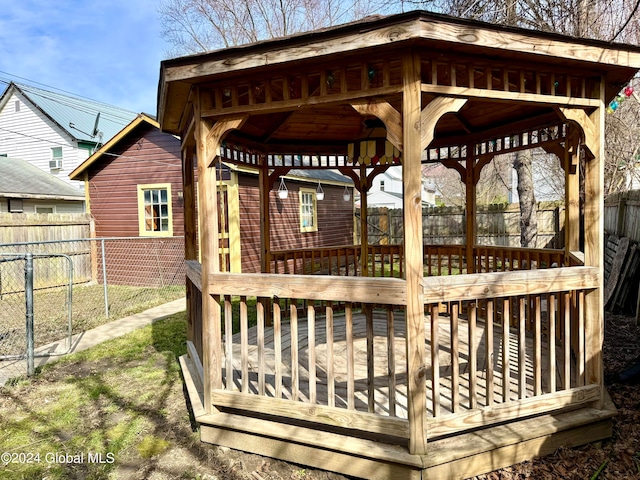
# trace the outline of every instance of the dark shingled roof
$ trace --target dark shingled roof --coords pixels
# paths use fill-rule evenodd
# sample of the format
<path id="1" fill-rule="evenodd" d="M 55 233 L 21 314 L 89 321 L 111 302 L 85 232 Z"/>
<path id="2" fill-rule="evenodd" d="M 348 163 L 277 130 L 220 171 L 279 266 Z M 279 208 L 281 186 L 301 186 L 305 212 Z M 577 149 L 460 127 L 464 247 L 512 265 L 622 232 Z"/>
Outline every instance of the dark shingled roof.
<path id="1" fill-rule="evenodd" d="M 23 160 L 14 158 L 0 157 L 0 196 L 8 197 L 27 198 L 42 198 L 68 200 L 84 200 L 84 193 L 82 190 L 69 185 L 63 181 Z"/>

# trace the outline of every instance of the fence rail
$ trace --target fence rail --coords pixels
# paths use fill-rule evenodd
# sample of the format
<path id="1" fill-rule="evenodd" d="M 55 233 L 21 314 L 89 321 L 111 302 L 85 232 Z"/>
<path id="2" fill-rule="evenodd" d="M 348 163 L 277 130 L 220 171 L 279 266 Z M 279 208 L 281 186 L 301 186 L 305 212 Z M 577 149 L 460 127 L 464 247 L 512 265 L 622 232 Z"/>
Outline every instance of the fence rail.
<path id="1" fill-rule="evenodd" d="M 476 243 L 484 245 L 507 246 L 520 246 L 520 213 L 517 205 L 493 205 L 479 208 L 476 214 Z M 423 235 L 425 244 L 436 244 L 449 245 L 465 243 L 466 214 L 464 207 L 433 207 L 423 209 Z M 368 239 L 370 244 L 400 244 L 403 239 L 403 214 L 401 209 L 369 208 L 367 212 L 368 226 Z M 563 242 L 561 225 L 564 221 L 564 207 L 540 203 L 537 210 L 538 230 L 537 245 L 531 246 L 539 248 L 562 248 Z M 356 221 L 356 236 L 360 240 L 360 223 Z M 355 215 L 360 216 L 359 209 Z"/>

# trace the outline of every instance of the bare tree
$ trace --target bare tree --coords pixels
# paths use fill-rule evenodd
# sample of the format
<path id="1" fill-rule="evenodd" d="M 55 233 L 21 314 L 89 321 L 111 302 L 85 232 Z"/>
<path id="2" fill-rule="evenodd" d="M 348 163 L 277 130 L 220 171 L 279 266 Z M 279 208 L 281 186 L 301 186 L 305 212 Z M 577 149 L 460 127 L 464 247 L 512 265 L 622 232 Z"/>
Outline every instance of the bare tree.
<path id="1" fill-rule="evenodd" d="M 224 48 L 321 28 L 354 20 L 373 13 L 389 13 L 397 10 L 399 3 L 395 1 L 391 3 L 385 0 L 237 0 L 162 0 L 158 10 L 162 28 L 162 35 L 173 48 L 168 52 L 169 56 L 197 53 L 219 48 Z"/>

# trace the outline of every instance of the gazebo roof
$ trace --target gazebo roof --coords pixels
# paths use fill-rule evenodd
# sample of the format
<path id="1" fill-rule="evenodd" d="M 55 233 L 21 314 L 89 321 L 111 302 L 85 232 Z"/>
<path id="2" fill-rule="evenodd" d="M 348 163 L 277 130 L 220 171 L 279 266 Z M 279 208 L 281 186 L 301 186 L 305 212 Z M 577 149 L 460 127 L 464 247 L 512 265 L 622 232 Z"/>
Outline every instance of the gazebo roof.
<path id="1" fill-rule="evenodd" d="M 421 52 L 423 84 L 430 84 L 423 92 L 423 104 L 438 95 L 468 96 L 469 100 L 456 114 L 444 116 L 437 126 L 434 144 L 450 145 L 489 138 L 492 134 L 555 123 L 560 119 L 556 109 L 559 104 L 595 109 L 600 101 L 599 80 L 603 76 L 606 100 L 613 98 L 640 67 L 640 47 L 603 42 L 466 20 L 419 11 L 385 17 L 369 17 L 357 22 L 272 40 L 163 61 L 161 65 L 158 110 L 162 129 L 179 135 L 184 129 L 193 85 L 211 89 L 213 109 L 206 113 L 212 118 L 245 112 L 252 113 L 240 130 L 229 134 L 229 140 L 273 152 L 344 153 L 347 143 L 366 134 L 362 113 L 353 108 L 353 97 L 383 97 L 395 110 L 400 110 L 402 81 L 401 55 L 411 47 Z M 357 93 L 368 80 L 367 91 Z"/>

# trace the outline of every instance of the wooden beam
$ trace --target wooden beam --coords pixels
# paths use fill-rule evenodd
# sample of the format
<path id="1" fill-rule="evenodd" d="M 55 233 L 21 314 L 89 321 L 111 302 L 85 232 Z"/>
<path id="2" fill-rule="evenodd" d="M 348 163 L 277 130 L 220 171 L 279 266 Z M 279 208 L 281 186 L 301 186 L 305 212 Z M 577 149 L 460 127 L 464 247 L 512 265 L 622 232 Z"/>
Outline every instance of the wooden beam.
<path id="1" fill-rule="evenodd" d="M 597 268 L 601 279 L 603 279 L 604 229 L 604 171 L 605 153 L 604 146 L 605 124 L 605 83 L 602 79 L 600 97 L 602 102 L 600 107 L 587 118 L 584 112 L 578 114 L 585 133 L 585 142 L 594 158 L 586 160 L 585 167 L 584 249 L 585 257 L 585 265 Z M 603 366 L 604 308 L 602 283 L 599 288 L 585 294 L 585 383 L 603 385 L 604 381 Z M 602 408 L 604 399 L 601 395 L 600 400 L 594 403 L 594 407 Z"/>
<path id="2" fill-rule="evenodd" d="M 261 297 L 340 301 L 356 303 L 372 303 L 394 305 L 405 305 L 407 297 L 406 283 L 403 279 L 368 277 L 335 277 L 316 275 L 253 274 L 248 273 L 240 274 L 219 273 L 210 275 L 208 280 L 209 284 L 208 291 L 210 295 L 235 295 Z"/>
<path id="3" fill-rule="evenodd" d="M 408 415 L 410 432 L 408 447 L 411 454 L 427 454 L 426 421 L 426 380 L 427 370 L 426 363 L 423 288 L 423 250 L 421 160 L 422 145 L 421 133 L 425 127 L 431 126 L 431 137 L 438 118 L 424 122 L 421 116 L 420 69 L 420 57 L 412 51 L 402 57 L 403 97 L 402 103 L 403 119 L 403 169 L 405 270 L 407 303 L 406 308 L 407 388 Z M 445 102 L 449 108 L 452 102 Z"/>
<path id="4" fill-rule="evenodd" d="M 504 102 L 522 102 L 536 104 L 536 106 L 564 106 L 568 105 L 578 108 L 593 108 L 598 105 L 599 99 L 560 96 L 528 93 L 512 92 L 501 90 L 492 90 L 480 88 L 474 88 L 423 84 L 422 89 L 424 93 L 440 95 L 453 96 L 464 98 L 473 98 Z"/>
<path id="5" fill-rule="evenodd" d="M 402 119 L 400 113 L 384 99 L 376 98 L 367 98 L 351 102 L 352 107 L 362 115 L 372 115 L 380 119 L 385 125 L 387 132 L 387 138 L 398 150 L 403 151 L 402 132 Z"/>
<path id="6" fill-rule="evenodd" d="M 198 184 L 200 231 L 200 250 L 202 259 L 201 282 L 203 291 L 202 298 L 202 363 L 204 371 L 204 404 L 207 412 L 212 413 L 211 393 L 213 389 L 219 389 L 222 385 L 222 379 L 221 375 L 223 358 L 220 334 L 221 330 L 221 313 L 219 304 L 208 294 L 211 273 L 220 271 L 218 231 L 218 220 L 215 168 L 211 168 L 204 159 L 213 158 L 219 146 L 209 141 L 209 123 L 199 117 L 202 109 L 210 104 L 211 98 L 198 92 L 194 101 L 195 130 L 198 164 Z"/>
<path id="7" fill-rule="evenodd" d="M 468 100 L 464 98 L 442 97 L 438 97 L 433 100 L 422 110 L 420 120 L 421 125 L 420 130 L 421 135 L 420 142 L 420 147 L 422 151 L 427 148 L 434 138 L 436 125 L 440 118 L 447 113 L 458 112 Z"/>
<path id="8" fill-rule="evenodd" d="M 210 109 L 203 112 L 203 118 L 213 119 L 223 116 L 251 113 L 252 114 L 262 114 L 275 113 L 302 109 L 300 108 L 322 105 L 326 106 L 333 105 L 342 105 L 357 99 L 369 98 L 373 96 L 379 96 L 384 97 L 401 93 L 401 87 L 397 86 L 389 86 L 345 93 L 337 93 L 324 96 L 308 96 L 304 98 L 287 100 L 273 101 L 269 103 L 250 105 L 242 105 L 231 107 Z"/>
<path id="9" fill-rule="evenodd" d="M 185 260 L 197 260 L 197 250 L 196 239 L 197 231 L 196 227 L 197 223 L 196 210 L 195 184 L 194 173 L 194 148 L 192 146 L 182 150 L 182 167 L 183 189 L 184 228 L 185 240 Z"/>
<path id="10" fill-rule="evenodd" d="M 219 391 L 213 393 L 213 402 L 215 406 L 228 408 L 270 415 L 274 418 L 282 417 L 347 429 L 404 438 L 408 437 L 408 422 L 404 419 L 387 417 L 376 414 L 317 404 L 309 409 L 309 404 L 283 399 L 244 394 L 236 391 Z"/>
<path id="11" fill-rule="evenodd" d="M 234 115 L 219 120 L 209 128 L 205 138 L 207 156 L 204 162 L 207 167 L 211 166 L 219 152 L 219 148 L 223 138 L 230 130 L 239 129 L 244 123 L 248 119 L 248 115 Z M 204 119 L 200 121 L 206 122 Z"/>
<path id="12" fill-rule="evenodd" d="M 261 253 L 260 257 L 261 265 L 261 272 L 266 273 L 270 273 L 271 259 L 270 228 L 270 192 L 275 174 L 282 175 L 287 174 L 275 171 L 270 176 L 266 168 L 262 168 L 259 173 L 260 225 L 260 243 Z"/>
<path id="13" fill-rule="evenodd" d="M 601 144 L 599 127 L 593 120 L 593 113 L 590 117 L 583 109 L 575 108 L 559 108 L 558 110 L 565 119 L 575 122 L 582 130 L 584 134 L 584 141 L 590 157 L 592 158 L 601 155 L 599 151 Z"/>
<path id="14" fill-rule="evenodd" d="M 574 290 L 593 290 L 599 287 L 601 280 L 598 267 L 569 267 L 542 269 L 469 274 L 465 275 L 442 276 L 424 277 L 424 295 L 425 303 L 431 303 L 457 301 L 472 301 L 478 299 L 510 297 L 530 294 L 534 295 L 552 292 L 562 292 Z"/>
<path id="15" fill-rule="evenodd" d="M 475 173 L 475 159 L 472 155 L 473 148 L 470 144 L 467 148 L 467 156 L 464 181 L 465 183 L 465 202 L 466 207 L 465 214 L 465 236 L 467 273 L 475 273 L 475 268 L 474 248 L 476 239 L 476 221 L 477 203 Z"/>
<path id="16" fill-rule="evenodd" d="M 439 418 L 432 418 L 428 419 L 429 438 L 459 434 L 463 431 L 478 428 L 486 428 L 493 424 L 504 423 L 519 418 L 531 418 L 537 415 L 543 415 L 555 411 L 583 405 L 600 397 L 602 387 L 596 385 L 590 385 L 557 392 L 546 394 L 478 409 L 452 415 L 443 416 Z"/>
<path id="17" fill-rule="evenodd" d="M 367 183 L 366 166 L 361 164 L 360 169 L 360 177 L 359 175 L 360 184 L 358 189 L 360 193 L 360 212 L 361 216 L 360 221 L 360 227 L 361 235 L 360 242 L 361 250 L 360 254 L 361 262 L 361 275 L 365 277 L 369 276 L 368 240 L 368 223 L 367 219 L 368 215 L 368 201 L 367 196 L 368 192 Z"/>

